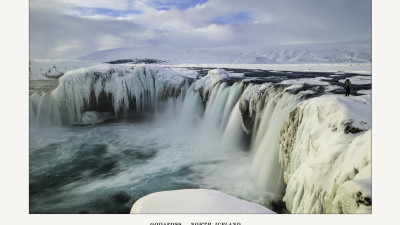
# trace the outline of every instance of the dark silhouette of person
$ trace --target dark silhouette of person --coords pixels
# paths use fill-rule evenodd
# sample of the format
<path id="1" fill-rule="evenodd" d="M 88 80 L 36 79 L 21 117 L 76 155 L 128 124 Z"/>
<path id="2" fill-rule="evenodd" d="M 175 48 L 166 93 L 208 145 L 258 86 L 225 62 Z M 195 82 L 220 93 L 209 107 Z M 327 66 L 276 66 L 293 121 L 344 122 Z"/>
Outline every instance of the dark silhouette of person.
<path id="1" fill-rule="evenodd" d="M 346 92 L 345 95 L 345 96 L 349 96 L 350 95 L 351 81 L 350 83 L 349 79 L 346 79 L 344 87 Z"/>

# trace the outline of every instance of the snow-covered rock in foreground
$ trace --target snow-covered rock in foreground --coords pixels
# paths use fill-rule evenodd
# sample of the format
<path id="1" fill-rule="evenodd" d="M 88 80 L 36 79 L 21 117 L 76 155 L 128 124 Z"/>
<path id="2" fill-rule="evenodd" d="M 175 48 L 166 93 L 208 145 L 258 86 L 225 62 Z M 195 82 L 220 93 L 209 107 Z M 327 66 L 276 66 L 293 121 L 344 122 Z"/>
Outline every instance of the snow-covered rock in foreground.
<path id="1" fill-rule="evenodd" d="M 339 189 L 337 197 L 335 199 L 341 207 L 343 213 L 371 213 L 372 198 L 371 187 L 371 170 L 372 172 L 371 164 L 368 164 L 365 168 L 356 175 L 353 180 L 346 181 L 340 189 Z M 357 143 L 358 144 L 364 140 L 360 139 Z M 369 143 L 371 140 L 366 139 Z M 365 145 L 365 140 L 364 143 L 360 143 Z"/>
<path id="2" fill-rule="evenodd" d="M 185 189 L 183 190 L 179 190 L 159 192 L 150 194 L 141 198 L 135 202 L 131 209 L 131 213 L 189 213 L 193 214 L 198 213 L 244 213 L 267 214 L 274 214 L 275 212 L 263 206 L 243 200 L 237 198 L 221 192 L 213 190 L 201 189 Z"/>
<path id="3" fill-rule="evenodd" d="M 371 213 L 372 202 L 371 189 L 371 95 L 348 97 L 332 95 L 328 95 L 310 99 L 299 104 L 290 114 L 281 131 L 279 151 L 284 176 L 284 180 L 287 185 L 284 200 L 289 211 L 293 213 Z"/>

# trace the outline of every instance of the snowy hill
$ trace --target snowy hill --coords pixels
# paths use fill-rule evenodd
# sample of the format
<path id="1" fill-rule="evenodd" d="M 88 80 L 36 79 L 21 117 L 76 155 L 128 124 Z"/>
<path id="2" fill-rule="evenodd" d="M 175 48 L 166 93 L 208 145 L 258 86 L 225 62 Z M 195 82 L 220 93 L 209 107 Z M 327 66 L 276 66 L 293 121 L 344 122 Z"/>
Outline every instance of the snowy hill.
<path id="1" fill-rule="evenodd" d="M 163 60 L 167 64 L 198 63 L 196 64 L 215 63 L 244 64 L 254 64 L 311 63 L 371 63 L 371 42 L 337 42 L 335 43 L 306 44 L 271 46 L 259 47 L 252 49 L 222 48 L 204 49 L 177 49 L 161 47 L 120 48 L 98 51 L 79 58 L 81 60 L 87 60 L 101 62 L 108 62 L 118 60 L 131 60 L 146 59 Z"/>

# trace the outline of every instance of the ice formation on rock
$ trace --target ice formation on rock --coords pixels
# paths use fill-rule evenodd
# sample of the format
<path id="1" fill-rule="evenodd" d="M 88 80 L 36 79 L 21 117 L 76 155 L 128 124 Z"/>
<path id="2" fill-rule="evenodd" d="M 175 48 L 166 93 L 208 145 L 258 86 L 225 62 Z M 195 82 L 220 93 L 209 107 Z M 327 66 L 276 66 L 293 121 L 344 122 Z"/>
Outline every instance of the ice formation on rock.
<path id="1" fill-rule="evenodd" d="M 208 71 L 208 74 L 196 82 L 194 86 L 194 91 L 199 92 L 203 102 L 207 102 L 210 97 L 212 91 L 216 84 L 228 78 L 229 78 L 229 73 L 222 69 L 216 69 Z"/>
<path id="2" fill-rule="evenodd" d="M 69 71 L 59 79 L 60 85 L 45 98 L 52 98 L 47 101 L 59 106 L 59 110 L 64 111 L 67 117 L 66 121 L 69 123 L 77 123 L 82 122 L 82 114 L 86 111 L 112 111 L 116 117 L 121 113 L 131 110 L 137 111 L 150 111 L 155 109 L 159 100 L 164 100 L 169 97 L 177 97 L 185 94 L 188 84 L 185 78 L 160 67 L 142 67 L 132 68 L 125 66 L 98 65 L 93 67 L 85 68 Z M 31 96 L 32 102 L 36 101 L 34 96 Z"/>
<path id="3" fill-rule="evenodd" d="M 365 204 L 364 212 L 371 212 L 370 204 L 358 203 L 356 198 L 343 198 L 344 193 L 349 194 L 350 185 L 359 183 L 356 179 L 357 174 L 369 169 L 369 175 L 363 177 L 363 182 L 366 186 L 362 189 L 357 189 L 362 192 L 364 197 L 371 199 L 371 178 L 370 174 L 371 164 L 371 111 L 370 98 L 348 98 L 336 96 L 322 96 L 310 99 L 299 104 L 290 114 L 280 132 L 279 153 L 284 175 L 284 180 L 287 185 L 284 199 L 288 209 L 293 213 L 331 213 L 356 212 L 358 206 L 351 208 L 351 204 L 356 205 Z M 348 132 L 349 126 L 357 128 L 355 133 Z"/>

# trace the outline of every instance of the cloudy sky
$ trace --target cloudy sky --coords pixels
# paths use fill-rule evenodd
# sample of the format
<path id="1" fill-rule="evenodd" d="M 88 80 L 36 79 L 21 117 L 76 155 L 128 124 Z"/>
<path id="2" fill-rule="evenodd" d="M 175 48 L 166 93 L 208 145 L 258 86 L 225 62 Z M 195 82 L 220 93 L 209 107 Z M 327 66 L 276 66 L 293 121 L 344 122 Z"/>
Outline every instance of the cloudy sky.
<path id="1" fill-rule="evenodd" d="M 96 51 L 114 48 L 141 47 L 204 48 L 225 47 L 244 48 L 258 46 L 299 43 L 303 43 L 362 40 L 371 40 L 371 0 L 331 0 L 327 1 L 313 0 L 159 0 L 30 0 L 29 11 L 29 30 L 30 58 L 76 58 Z"/>

